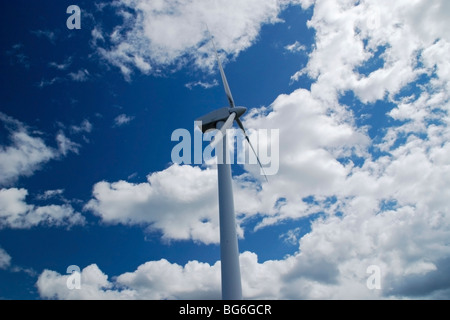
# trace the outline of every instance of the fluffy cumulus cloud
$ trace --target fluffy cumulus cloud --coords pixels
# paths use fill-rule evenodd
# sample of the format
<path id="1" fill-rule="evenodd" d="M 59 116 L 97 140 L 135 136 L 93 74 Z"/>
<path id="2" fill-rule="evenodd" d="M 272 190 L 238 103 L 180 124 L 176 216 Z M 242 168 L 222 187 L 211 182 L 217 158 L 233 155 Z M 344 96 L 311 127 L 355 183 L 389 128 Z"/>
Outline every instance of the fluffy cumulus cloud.
<path id="1" fill-rule="evenodd" d="M 448 127 L 450 64 L 445 59 L 444 49 L 449 47 L 448 25 L 444 26 L 449 14 L 448 3 L 444 1 L 396 1 L 394 7 L 383 1 L 317 1 L 303 1 L 304 6 L 314 5 L 314 14 L 308 25 L 316 30 L 316 44 L 305 69 L 299 71 L 315 80 L 309 93 L 328 107 L 332 118 L 337 119 L 334 115 L 343 114 L 355 118 L 353 114 L 342 109 L 339 98 L 350 90 L 362 103 L 371 103 L 381 100 L 393 106 L 386 115 L 387 119 L 396 120 L 395 124 L 381 132 L 372 140 L 362 165 L 352 166 L 345 176 L 328 191 L 337 197 L 327 212 L 335 214 L 314 222 L 312 231 L 301 239 L 300 248 L 306 259 L 317 256 L 322 266 L 333 266 L 336 288 L 323 291 L 323 297 L 345 297 L 346 282 L 363 270 L 363 266 L 372 263 L 381 267 L 384 278 L 383 296 L 402 295 L 413 297 L 449 297 L 448 262 L 449 194 L 447 188 L 450 182 L 449 170 Z M 322 170 L 331 166 L 322 166 Z"/>
<path id="2" fill-rule="evenodd" d="M 11 258 L 11 257 L 5 250 L 0 247 L 0 269 L 5 269 L 10 266 Z"/>
<path id="3" fill-rule="evenodd" d="M 278 14 L 285 7 L 290 4 L 297 4 L 298 0 L 248 0 L 243 2 L 238 0 L 226 1 L 221 0 L 213 1 L 198 0 L 190 1 L 116 0 L 113 5 L 124 20 L 123 24 L 115 28 L 108 34 L 103 34 L 98 27 L 93 35 L 100 55 L 110 63 L 118 67 L 126 78 L 130 77 L 135 68 L 146 74 L 153 72 L 158 73 L 161 67 L 183 63 L 190 59 L 198 68 L 211 67 L 213 60 L 208 53 L 212 51 L 212 47 L 205 41 L 210 37 L 207 31 L 207 26 L 216 39 L 219 48 L 232 55 L 236 55 L 250 46 L 256 39 L 262 25 L 279 21 Z"/>
<path id="4" fill-rule="evenodd" d="M 126 290 L 120 290 L 114 287 L 113 283 L 108 280 L 108 276 L 106 275 L 94 264 L 85 268 L 79 273 L 75 273 L 71 275 L 62 275 L 54 271 L 44 270 L 39 277 L 36 284 L 41 297 L 49 299 L 78 299 L 95 300 L 118 299 L 133 298 L 133 293 Z M 80 284 L 82 289 L 75 289 L 74 284 Z M 77 279 L 69 278 L 70 276 L 74 277 L 80 277 Z"/>
<path id="5" fill-rule="evenodd" d="M 46 145 L 44 141 L 40 137 L 32 136 L 22 123 L 0 112 L 0 122 L 5 125 L 10 134 L 10 139 L 12 140 L 12 144 L 8 146 L 0 146 L 0 185 L 10 184 L 15 181 L 18 177 L 30 175 L 44 163 L 56 157 L 56 155 L 54 150 Z"/>
<path id="6" fill-rule="evenodd" d="M 449 42 L 449 26 L 446 22 L 450 11 L 448 2 L 439 0 L 431 1 L 396 1 L 394 5 L 388 1 L 319 1 L 302 1 L 304 7 L 314 4 L 314 15 L 308 25 L 316 30 L 316 49 L 311 54 L 307 67 L 299 72 L 307 74 L 317 80 L 311 89 L 314 94 L 330 102 L 340 93 L 351 90 L 364 102 L 373 102 L 383 98 L 387 95 L 392 99 L 408 84 L 417 79 L 419 75 L 428 74 L 435 67 L 443 74 L 448 67 L 448 62 L 442 60 L 443 57 L 438 54 Z M 382 66 L 366 72 L 361 72 L 360 67 L 376 58 L 382 61 Z"/>
<path id="7" fill-rule="evenodd" d="M 337 106 L 332 110 L 306 90 L 300 89 L 288 95 L 281 95 L 270 107 L 270 113 L 263 109 L 256 110 L 246 118 L 245 124 L 250 128 L 266 128 L 270 129 L 279 128 L 279 169 L 276 175 L 270 177 L 270 183 L 263 184 L 259 194 L 261 199 L 266 199 L 257 210 L 267 216 L 263 224 L 272 224 L 285 219 L 302 217 L 326 209 L 329 198 L 334 196 L 342 187 L 354 166 L 353 161 L 344 161 L 340 159 L 350 159 L 354 157 L 363 157 L 367 155 L 367 148 L 370 143 L 364 128 L 357 128 L 350 116 L 343 107 Z M 259 171 L 257 166 L 247 165 L 245 169 L 257 176 Z M 315 197 L 315 205 L 308 201 L 309 197 Z M 267 142 L 263 141 L 257 141 L 262 146 Z M 279 199 L 283 200 L 280 205 Z"/>
<path id="8" fill-rule="evenodd" d="M 236 204 L 244 237 L 246 219 L 259 218 L 258 228 L 319 213 L 320 217 L 312 221 L 310 231 L 299 240 L 298 252 L 281 260 L 259 262 L 256 253 L 241 253 L 241 262 L 244 296 L 248 298 L 303 299 L 410 298 L 448 298 L 450 294 L 450 246 L 450 201 L 450 143 L 449 116 L 450 102 L 449 23 L 449 2 L 442 0 L 389 1 L 321 0 L 302 0 L 302 8 L 312 8 L 313 14 L 307 25 L 315 30 L 315 42 L 306 67 L 292 76 L 294 80 L 306 75 L 314 81 L 310 90 L 300 89 L 278 97 L 269 107 L 255 110 L 244 119 L 247 128 L 280 129 L 279 154 L 279 172 L 266 183 L 259 179 L 258 166 L 245 165 L 246 174 L 235 178 Z M 101 182 L 94 186 L 93 198 L 86 207 L 100 216 L 104 222 L 146 224 L 161 232 L 164 239 L 188 239 L 209 243 L 218 242 L 218 224 L 216 213 L 215 170 L 173 165 L 164 171 L 151 174 L 146 182 L 138 185 L 123 181 L 113 183 Z M 110 281 L 95 265 L 82 273 L 97 272 L 98 280 L 86 280 L 86 289 L 100 297 L 110 295 L 122 298 L 183 298 L 187 295 L 200 298 L 214 291 L 213 297 L 219 297 L 218 263 L 211 265 L 194 262 L 181 266 L 163 260 L 149 262 Z M 202 33 L 180 43 L 174 41 L 177 25 L 190 25 L 196 32 L 197 24 L 173 23 L 162 40 L 151 33 L 174 18 L 187 19 L 200 6 L 175 6 L 175 2 L 130 1 L 120 2 L 138 11 L 130 32 L 121 36 L 122 50 L 131 50 L 151 62 L 158 61 L 160 52 L 167 50 L 167 58 L 159 63 L 170 63 L 197 46 L 202 53 Z M 391 126 L 380 129 L 361 126 L 357 113 L 340 98 L 351 92 L 363 107 L 381 101 L 392 107 L 384 115 Z M 213 34 L 223 29 L 224 37 L 217 35 L 220 47 L 232 55 L 249 46 L 255 35 L 242 36 L 240 26 L 215 17 L 210 24 Z M 38 287 L 43 297 L 84 298 L 83 294 L 65 290 L 64 276 L 46 270 L 39 279 Z M 253 11 L 250 0 L 238 14 L 255 27 L 256 34 L 261 23 L 275 21 L 280 3 L 267 1 L 248 20 L 244 14 Z M 129 40 L 136 30 L 146 34 L 148 43 L 154 46 L 148 53 Z M 379 268 L 381 288 L 373 290 L 367 285 L 371 265 Z M 124 67 L 134 66 L 132 61 L 116 60 Z M 119 54 L 119 43 L 106 54 Z M 180 288 L 182 282 L 196 284 Z M 171 277 L 164 277 L 166 271 L 171 269 Z M 227 15 L 227 10 L 216 15 Z"/>
<path id="9" fill-rule="evenodd" d="M 96 299 L 201 299 L 220 299 L 220 261 L 212 266 L 208 264 L 192 261 L 183 266 L 172 264 L 165 260 L 146 262 L 133 272 L 125 273 L 111 280 L 94 264 L 86 267 L 79 274 L 80 289 L 71 289 L 66 284 L 72 280 L 70 275 L 62 275 L 54 271 L 44 270 L 39 277 L 36 284 L 41 297 L 49 299 L 83 299 L 87 300 Z"/>
<path id="10" fill-rule="evenodd" d="M 117 127 L 123 126 L 130 123 L 134 118 L 133 116 L 127 116 L 126 114 L 122 114 L 118 116 L 114 119 L 114 126 Z"/>
<path id="11" fill-rule="evenodd" d="M 191 167 L 174 165 L 163 171 L 148 176 L 148 182 L 137 184 L 121 181 L 113 183 L 101 182 L 95 185 L 93 192 L 94 198 L 87 204 L 85 208 L 94 212 L 101 217 L 104 222 L 111 223 L 134 224 L 146 224 L 156 230 L 162 231 L 164 239 L 186 240 L 190 239 L 207 243 L 218 243 L 218 218 L 214 213 L 217 206 L 216 175 L 214 171 Z"/>
<path id="12" fill-rule="evenodd" d="M 41 137 L 39 132 L 30 132 L 30 129 L 23 123 L 5 114 L 0 112 L 0 123 L 4 126 L 10 137 L 11 142 L 8 146 L 0 145 L 0 186 L 10 185 L 15 182 L 22 176 L 31 176 L 35 171 L 40 169 L 43 164 L 67 155 L 71 152 L 78 153 L 80 145 L 70 140 L 62 131 L 57 134 L 56 139 L 58 149 L 47 145 Z"/>
<path id="13" fill-rule="evenodd" d="M 220 299 L 220 261 L 212 265 L 195 261 L 190 261 L 184 266 L 171 263 L 164 259 L 148 262 L 138 267 L 135 271 L 122 274 L 109 280 L 107 275 L 102 272 L 97 265 L 91 265 L 82 270 L 80 277 L 80 289 L 76 290 L 70 289 L 67 285 L 70 275 L 62 275 L 52 270 L 44 270 L 39 277 L 36 285 L 42 298 L 51 299 L 209 299 Z M 243 295 L 247 299 L 320 299 L 365 298 L 369 299 L 378 298 L 381 292 L 377 290 L 368 290 L 367 285 L 367 266 L 363 263 L 342 268 L 346 272 L 345 277 L 338 277 L 340 270 L 322 256 L 311 256 L 307 258 L 301 254 L 294 255 L 282 260 L 273 260 L 260 263 L 256 254 L 249 252 L 245 252 L 240 255 Z M 316 267 L 318 263 L 322 265 L 321 269 Z"/>
<path id="14" fill-rule="evenodd" d="M 85 218 L 79 213 L 74 210 L 72 206 L 68 204 L 62 205 L 55 205 L 37 206 L 33 204 L 30 204 L 25 201 L 29 191 L 25 189 L 9 188 L 11 189 L 0 189 L 0 228 L 27 229 L 40 225 L 49 226 L 65 226 L 80 225 L 85 223 Z"/>
<path id="15" fill-rule="evenodd" d="M 72 152 L 77 153 L 80 145 L 71 141 L 62 131 L 57 134 L 56 139 L 58 148 L 48 146 L 38 132 L 31 132 L 27 126 L 19 121 L 0 112 L 0 121 L 5 127 L 10 136 L 11 143 L 7 146 L 0 146 L 0 186 L 6 187 L 0 190 L 0 228 L 26 229 L 40 225 L 53 226 L 70 226 L 84 223 L 84 218 L 80 213 L 76 212 L 70 204 L 39 206 L 25 202 L 29 191 L 22 188 L 7 188 L 16 182 L 20 177 L 33 175 L 35 171 L 40 169 L 47 162 L 58 159 Z"/>

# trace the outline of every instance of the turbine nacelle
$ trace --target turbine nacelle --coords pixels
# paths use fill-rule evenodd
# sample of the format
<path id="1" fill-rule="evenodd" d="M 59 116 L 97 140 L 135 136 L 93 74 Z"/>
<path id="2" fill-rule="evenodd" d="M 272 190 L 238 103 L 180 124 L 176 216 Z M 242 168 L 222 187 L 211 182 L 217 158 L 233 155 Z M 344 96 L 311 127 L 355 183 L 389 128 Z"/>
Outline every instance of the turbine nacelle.
<path id="1" fill-rule="evenodd" d="M 204 133 L 209 130 L 217 128 L 217 122 L 224 122 L 228 120 L 230 116 L 234 113 L 237 120 L 248 110 L 244 107 L 235 107 L 231 108 L 229 107 L 225 107 L 220 109 L 215 110 L 204 116 L 196 120 L 197 121 L 202 123 L 200 128 L 202 131 Z"/>
<path id="2" fill-rule="evenodd" d="M 256 157 L 259 165 L 264 173 L 264 170 L 264 169 L 244 127 L 240 117 L 248 110 L 244 107 L 236 107 L 228 82 L 224 71 L 213 39 L 211 38 L 213 44 L 218 65 L 224 87 L 225 93 L 229 103 L 229 107 L 218 109 L 198 119 L 197 121 L 201 122 L 201 129 L 203 133 L 214 128 L 220 130 L 222 134 L 221 137 L 225 137 L 228 129 L 232 127 L 235 121 L 243 133 L 248 143 Z M 219 138 L 214 140 L 210 146 L 214 148 L 223 139 Z M 219 122 L 224 122 L 219 127 L 217 126 Z M 264 174 L 266 181 L 268 181 L 265 172 Z"/>

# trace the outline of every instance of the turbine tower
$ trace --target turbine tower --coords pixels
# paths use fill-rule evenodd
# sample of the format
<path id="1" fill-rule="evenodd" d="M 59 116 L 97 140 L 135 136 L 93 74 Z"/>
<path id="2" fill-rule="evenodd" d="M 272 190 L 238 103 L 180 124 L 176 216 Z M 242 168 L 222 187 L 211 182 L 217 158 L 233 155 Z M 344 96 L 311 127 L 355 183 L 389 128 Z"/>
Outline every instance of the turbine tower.
<path id="1" fill-rule="evenodd" d="M 225 91 L 229 103 L 229 107 L 225 107 L 214 111 L 198 119 L 201 124 L 201 129 L 203 133 L 212 129 L 220 130 L 216 135 L 211 147 L 216 148 L 216 154 L 218 161 L 218 187 L 219 209 L 220 233 L 221 267 L 222 295 L 222 300 L 242 300 L 242 292 L 237 233 L 232 184 L 232 176 L 227 145 L 227 130 L 231 128 L 235 121 L 243 132 L 246 139 L 255 154 L 261 169 L 264 170 L 241 121 L 240 118 L 246 111 L 246 107 L 236 107 L 213 39 L 211 38 Z"/>

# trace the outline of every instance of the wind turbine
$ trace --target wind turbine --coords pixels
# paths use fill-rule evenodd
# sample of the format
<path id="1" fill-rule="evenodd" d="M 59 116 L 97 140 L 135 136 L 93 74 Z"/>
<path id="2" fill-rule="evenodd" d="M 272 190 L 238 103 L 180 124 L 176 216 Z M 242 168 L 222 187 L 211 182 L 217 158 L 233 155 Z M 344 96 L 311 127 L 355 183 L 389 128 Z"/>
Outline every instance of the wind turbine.
<path id="1" fill-rule="evenodd" d="M 254 153 L 263 173 L 264 170 L 258 157 L 255 150 L 252 145 L 240 118 L 247 110 L 245 107 L 236 107 L 233 97 L 214 42 L 214 39 L 211 37 L 225 92 L 229 103 L 229 107 L 220 108 L 198 119 L 201 124 L 200 128 L 204 134 L 207 130 L 215 129 L 219 130 L 221 134 L 217 133 L 215 140 L 212 142 L 211 147 L 215 148 L 221 141 L 223 145 L 216 148 L 218 175 L 219 214 L 220 228 L 221 270 L 222 292 L 222 300 L 242 300 L 242 292 L 238 245 L 232 183 L 231 164 L 226 162 L 228 158 L 227 137 L 227 130 L 231 128 L 235 121 L 241 130 Z M 264 174 L 267 181 L 267 176 Z"/>

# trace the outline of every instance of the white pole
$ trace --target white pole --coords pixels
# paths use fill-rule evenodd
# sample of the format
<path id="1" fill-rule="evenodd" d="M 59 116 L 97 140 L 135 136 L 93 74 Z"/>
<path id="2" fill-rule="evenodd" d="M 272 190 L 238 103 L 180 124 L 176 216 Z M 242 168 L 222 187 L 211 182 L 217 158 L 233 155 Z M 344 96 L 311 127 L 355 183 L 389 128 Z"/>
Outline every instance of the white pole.
<path id="1" fill-rule="evenodd" d="M 228 160 L 227 153 L 227 135 L 225 134 L 222 141 L 222 149 L 219 144 L 216 149 L 218 162 L 218 180 L 219 202 L 220 230 L 221 264 L 222 300 L 242 300 L 242 291 L 239 258 L 238 240 L 237 237 L 232 184 L 231 166 Z M 216 128 L 220 130 L 225 122 L 218 122 Z M 222 160 L 222 164 L 219 164 L 220 160 Z"/>

